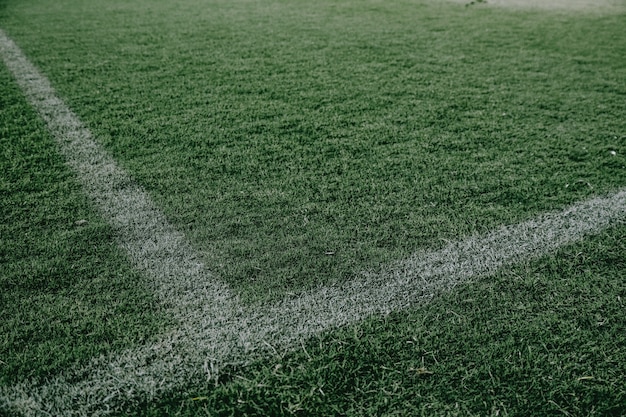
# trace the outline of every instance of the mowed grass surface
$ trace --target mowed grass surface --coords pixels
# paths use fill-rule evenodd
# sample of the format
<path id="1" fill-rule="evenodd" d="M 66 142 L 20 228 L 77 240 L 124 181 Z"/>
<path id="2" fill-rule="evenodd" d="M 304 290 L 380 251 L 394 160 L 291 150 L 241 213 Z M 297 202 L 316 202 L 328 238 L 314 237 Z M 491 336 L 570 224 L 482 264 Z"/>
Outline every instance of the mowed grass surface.
<path id="1" fill-rule="evenodd" d="M 356 272 L 407 256 L 419 248 L 440 246 L 451 240 L 525 218 L 625 184 L 626 38 L 623 16 L 537 13 L 485 7 L 467 7 L 446 2 L 306 1 L 106 1 L 35 1 L 7 1 L 1 23 L 117 159 L 148 190 L 177 228 L 184 232 L 204 256 L 208 267 L 247 297 L 260 300 L 353 277 Z"/>
<path id="2" fill-rule="evenodd" d="M 219 416 L 316 415 L 381 416 L 623 416 L 626 412 L 626 271 L 626 228 L 623 224 L 618 228 L 530 263 L 460 286 L 456 291 L 442 295 L 429 304 L 413 311 L 396 313 L 383 318 L 376 318 L 313 338 L 293 351 L 280 350 L 274 357 L 254 363 L 250 367 L 223 369 L 218 385 L 194 386 L 183 392 L 157 403 L 141 404 L 123 415 L 138 416 Z"/>
<path id="3" fill-rule="evenodd" d="M 101 219 L 82 192 L 73 175 L 65 165 L 54 143 L 35 113 L 26 103 L 22 93 L 4 68 L 0 68 L 0 284 L 0 384 L 7 385 L 29 378 L 41 380 L 70 366 L 87 362 L 91 357 L 144 343 L 167 326 L 169 318 L 161 316 L 147 282 L 127 264 L 105 220 Z"/>
<path id="4" fill-rule="evenodd" d="M 290 292 L 352 278 L 360 271 L 506 223 L 511 223 L 626 185 L 626 16 L 552 13 L 419 1 L 106 1 L 0 0 L 0 26 L 20 45 L 117 160 L 147 189 L 169 218 L 202 253 L 209 268 L 250 300 L 271 300 Z M 620 227 L 532 263 L 463 286 L 425 306 L 324 334 L 293 351 L 239 368 L 223 369 L 217 386 L 194 385 L 152 404 L 132 403 L 122 415 L 489 415 L 624 415 L 625 336 L 624 227 Z M 127 266 L 108 228 L 81 192 L 44 129 L 2 69 L 2 234 L 2 323 L 1 384 L 53 375 L 73 362 L 140 343 L 167 326 L 140 275 Z"/>

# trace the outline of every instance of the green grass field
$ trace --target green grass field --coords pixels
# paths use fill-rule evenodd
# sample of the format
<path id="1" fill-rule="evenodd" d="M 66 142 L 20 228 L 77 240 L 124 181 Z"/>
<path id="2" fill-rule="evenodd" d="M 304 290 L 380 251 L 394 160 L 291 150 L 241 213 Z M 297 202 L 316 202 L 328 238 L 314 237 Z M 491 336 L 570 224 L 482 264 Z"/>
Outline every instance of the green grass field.
<path id="1" fill-rule="evenodd" d="M 378 270 L 422 250 L 432 249 L 620 189 L 626 184 L 626 5 L 617 1 L 612 7 L 540 9 L 432 0 L 230 0 L 0 0 L 0 26 L 36 65 L 100 143 L 148 194 L 200 255 L 204 264 L 248 305 L 272 303 L 287 296 L 358 279 L 363 271 Z M 319 334 L 244 365 L 227 365 L 215 381 L 191 383 L 156 399 L 137 398 L 113 411 L 118 416 L 279 415 L 575 415 L 626 415 L 626 225 L 623 220 L 608 230 L 538 258 L 462 284 L 424 304 Z M 70 367 L 82 367 L 95 357 L 144 345 L 177 325 L 155 298 L 147 278 L 129 262 L 106 218 L 84 192 L 47 129 L 4 65 L 0 67 L 0 388 L 25 383 L 41 384 Z M 14 411 L 0 403 L 0 415 L 10 417 Z"/>

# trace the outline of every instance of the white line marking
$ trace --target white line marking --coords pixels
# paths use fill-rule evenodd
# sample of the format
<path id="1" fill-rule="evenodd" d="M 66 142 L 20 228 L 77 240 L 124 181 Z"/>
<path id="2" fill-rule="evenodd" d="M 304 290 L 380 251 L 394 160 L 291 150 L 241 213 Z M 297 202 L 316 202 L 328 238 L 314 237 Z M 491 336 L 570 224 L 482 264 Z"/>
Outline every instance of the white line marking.
<path id="1" fill-rule="evenodd" d="M 24 92 L 29 102 L 40 114 L 59 146 L 68 164 L 76 172 L 83 187 L 112 226 L 120 242 L 136 267 L 145 272 L 152 280 L 160 298 L 172 311 L 178 320 L 187 317 L 186 309 L 196 304 L 224 305 L 230 303 L 232 296 L 227 287 L 211 277 L 199 260 L 198 256 L 180 233 L 169 224 L 164 215 L 154 204 L 150 198 L 93 138 L 91 133 L 57 95 L 50 83 L 28 60 L 14 42 L 0 29 L 0 52 L 5 63 Z"/>
<path id="2" fill-rule="evenodd" d="M 502 227 L 484 236 L 476 236 L 450 244 L 441 250 L 421 252 L 382 271 L 364 273 L 362 278 L 336 287 L 326 287 L 270 305 L 243 306 L 225 285 L 215 282 L 181 235 L 171 226 L 145 193 L 93 140 L 91 134 L 57 96 L 50 84 L 29 62 L 15 44 L 0 30 L 0 53 L 33 106 L 39 111 L 86 190 L 115 229 L 122 245 L 135 265 L 151 277 L 157 294 L 180 324 L 176 330 L 162 336 L 156 343 L 95 359 L 86 367 L 68 370 L 44 383 L 33 381 L 0 388 L 0 409 L 28 416 L 97 416 L 123 410 L 138 399 L 149 401 L 190 383 L 214 377 L 216 368 L 226 363 L 245 363 L 253 355 L 267 351 L 267 345 L 287 347 L 297 341 L 323 331 L 362 320 L 367 317 L 416 306 L 437 294 L 473 277 L 491 274 L 503 266 L 533 258 L 625 221 L 626 217 L 626 190 L 576 204 L 563 211 L 546 214 L 517 225 Z"/>

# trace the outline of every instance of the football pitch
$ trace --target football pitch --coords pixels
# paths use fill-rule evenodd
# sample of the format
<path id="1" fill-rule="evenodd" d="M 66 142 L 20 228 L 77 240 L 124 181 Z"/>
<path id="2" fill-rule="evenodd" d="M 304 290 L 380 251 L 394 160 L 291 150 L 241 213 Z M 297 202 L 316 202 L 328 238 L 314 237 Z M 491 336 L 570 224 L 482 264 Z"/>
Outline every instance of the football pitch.
<path id="1" fill-rule="evenodd" d="M 573 1 L 303 0 L 0 0 L 0 417 L 16 416 L 447 415 L 453 416 L 626 415 L 626 10 L 623 0 Z"/>

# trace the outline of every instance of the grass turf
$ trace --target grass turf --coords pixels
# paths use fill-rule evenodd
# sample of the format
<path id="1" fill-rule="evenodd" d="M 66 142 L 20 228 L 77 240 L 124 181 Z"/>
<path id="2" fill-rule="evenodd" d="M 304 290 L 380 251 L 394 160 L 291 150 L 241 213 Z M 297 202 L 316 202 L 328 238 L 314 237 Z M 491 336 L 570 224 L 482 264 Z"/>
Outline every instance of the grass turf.
<path id="1" fill-rule="evenodd" d="M 0 162 L 0 265 L 0 370 L 0 384 L 10 384 L 29 378 L 41 380 L 77 363 L 84 363 L 94 356 L 145 342 L 168 325 L 169 318 L 162 316 L 145 280 L 127 264 L 107 225 L 83 195 L 73 175 L 64 164 L 53 141 L 4 68 L 0 68 L 0 144 L 2 151 Z"/>
<path id="2" fill-rule="evenodd" d="M 210 269 L 251 299 L 280 297 L 283 293 L 349 279 L 354 273 L 409 254 L 419 248 L 442 245 L 444 241 L 521 220 L 624 184 L 624 48 L 623 16 L 592 16 L 521 12 L 430 2 L 232 2 L 210 1 L 151 2 L 107 2 L 97 6 L 84 1 L 9 3 L 2 24 L 54 83 L 62 95 L 114 155 L 144 185 L 171 220 L 201 250 Z"/>
<path id="3" fill-rule="evenodd" d="M 415 1 L 288 2 L 148 1 L 121 2 L 0 0 L 0 23 L 53 82 L 60 93 L 114 155 L 152 195 L 174 224 L 202 251 L 207 265 L 249 299 L 264 299 L 352 277 L 355 272 L 504 223 L 511 223 L 623 185 L 626 179 L 624 101 L 626 80 L 624 16 L 534 12 Z M 192 387 L 158 403 L 134 408 L 128 412 L 146 415 L 221 413 L 472 414 L 616 414 L 624 411 L 623 260 L 623 227 L 578 246 L 442 297 L 426 308 L 373 320 L 308 341 L 304 351 L 257 363 L 245 370 L 227 369 L 218 388 Z M 37 121 L 2 70 L 3 160 L 2 237 L 3 335 L 1 383 L 46 376 L 74 362 L 141 341 L 165 326 L 139 276 L 122 261 L 107 227 L 90 208 Z M 73 225 L 80 218 L 91 219 L 84 227 Z"/>
<path id="4" fill-rule="evenodd" d="M 541 415 L 592 416 L 620 416 L 626 412 L 626 284 L 626 245 L 623 238 L 626 228 L 622 226 L 538 260 L 461 286 L 456 291 L 442 295 L 429 304 L 413 311 L 395 313 L 383 318 L 376 318 L 313 338 L 294 352 L 283 352 L 243 369 L 224 369 L 218 385 L 196 386 L 156 404 L 142 404 L 127 415 L 147 416 L 310 415 L 383 415 L 518 416 Z"/>

